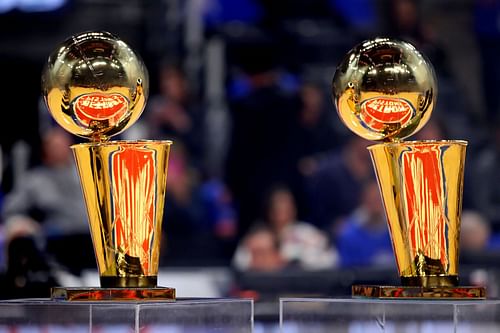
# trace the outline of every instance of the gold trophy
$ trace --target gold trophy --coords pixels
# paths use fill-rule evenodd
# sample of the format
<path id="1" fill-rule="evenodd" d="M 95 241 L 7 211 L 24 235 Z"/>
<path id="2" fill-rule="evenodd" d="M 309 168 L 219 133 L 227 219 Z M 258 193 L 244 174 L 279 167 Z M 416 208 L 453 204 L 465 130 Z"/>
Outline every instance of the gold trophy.
<path id="1" fill-rule="evenodd" d="M 160 249 L 161 229 L 166 187 L 168 160 L 171 141 L 108 141 L 112 136 L 120 133 L 136 122 L 144 109 L 148 92 L 148 73 L 140 57 L 123 41 L 108 32 L 86 32 L 71 37 L 57 47 L 49 57 L 42 75 L 42 88 L 45 101 L 49 111 L 58 124 L 71 133 L 90 140 L 90 142 L 73 145 L 72 149 L 75 157 L 87 210 L 90 228 L 100 279 L 101 288 L 53 288 L 51 298 L 69 300 L 120 300 L 175 299 L 175 289 L 157 286 Z M 67 251 L 80 251 L 76 248 Z"/>
<path id="2" fill-rule="evenodd" d="M 485 298 L 485 287 L 458 286 L 459 238 L 466 141 L 456 140 L 402 141 L 421 129 L 429 120 L 435 104 L 437 92 L 435 74 L 431 63 L 413 46 L 407 42 L 385 38 L 378 38 L 360 43 L 351 50 L 337 68 L 332 83 L 333 100 L 342 121 L 354 133 L 368 140 L 383 142 L 368 147 L 375 170 L 385 210 L 396 262 L 403 286 L 353 285 L 352 296 L 385 298 Z"/>

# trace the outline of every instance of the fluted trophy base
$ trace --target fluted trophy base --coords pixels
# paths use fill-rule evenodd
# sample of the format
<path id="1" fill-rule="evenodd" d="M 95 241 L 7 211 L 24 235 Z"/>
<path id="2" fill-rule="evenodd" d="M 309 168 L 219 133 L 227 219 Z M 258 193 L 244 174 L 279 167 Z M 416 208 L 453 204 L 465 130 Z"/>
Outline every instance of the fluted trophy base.
<path id="1" fill-rule="evenodd" d="M 100 283 L 101 287 L 106 288 L 153 288 L 157 286 L 157 276 L 128 276 L 124 277 L 116 276 L 100 276 Z"/>
<path id="2" fill-rule="evenodd" d="M 486 299 L 486 290 L 484 287 L 468 286 L 438 286 L 434 287 L 414 286 L 390 286 L 368 285 L 352 285 L 352 296 L 355 298 L 393 299 L 446 299 L 471 300 Z"/>
<path id="3" fill-rule="evenodd" d="M 116 288 L 82 287 L 56 287 L 51 290 L 51 300 L 68 301 L 175 301 L 176 293 L 174 288 L 163 287 L 145 288 L 138 287 Z"/>
<path id="4" fill-rule="evenodd" d="M 424 276 L 401 276 L 401 282 L 403 286 L 418 287 L 455 287 L 459 285 L 459 280 L 457 275 L 428 275 Z"/>

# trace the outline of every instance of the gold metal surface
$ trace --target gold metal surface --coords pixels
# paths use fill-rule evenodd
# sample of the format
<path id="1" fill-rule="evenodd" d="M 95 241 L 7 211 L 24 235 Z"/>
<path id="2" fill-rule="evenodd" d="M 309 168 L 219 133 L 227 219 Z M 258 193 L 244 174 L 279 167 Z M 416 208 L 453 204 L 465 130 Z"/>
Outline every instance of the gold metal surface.
<path id="1" fill-rule="evenodd" d="M 332 81 L 332 95 L 339 117 L 352 132 L 368 140 L 385 142 L 368 147 L 371 156 L 384 205 L 396 261 L 403 286 L 398 292 L 419 297 L 454 297 L 463 290 L 458 286 L 459 239 L 466 141 L 421 141 L 405 142 L 404 139 L 414 134 L 428 122 L 435 106 L 437 93 L 436 78 L 432 64 L 410 43 L 388 38 L 376 38 L 362 42 L 349 51 L 337 68 Z M 383 292 L 384 286 L 377 286 L 377 290 Z M 361 288 L 361 295 L 369 290 Z M 484 289 L 477 295 L 484 297 Z M 353 296 L 359 290 L 353 287 Z"/>
<path id="2" fill-rule="evenodd" d="M 148 73 L 141 59 L 126 43 L 110 33 L 102 31 L 80 33 L 69 38 L 56 48 L 49 57 L 42 74 L 42 93 L 49 111 L 58 124 L 71 133 L 91 140 L 93 143 L 72 145 L 86 204 L 90 227 L 102 287 L 75 291 L 75 297 L 69 295 L 69 288 L 56 289 L 56 292 L 64 292 L 68 300 L 82 297 L 91 300 L 100 299 L 175 298 L 175 290 L 170 288 L 156 288 L 159 262 L 162 219 L 165 197 L 170 141 L 108 141 L 110 137 L 120 133 L 137 121 L 144 109 L 148 93 Z"/>
<path id="3" fill-rule="evenodd" d="M 136 122 L 144 109 L 148 93 L 148 73 L 140 57 L 125 43 L 115 36 L 107 32 L 86 32 L 71 37 L 59 45 L 49 57 L 42 74 L 42 93 L 49 110 L 56 122 L 68 131 L 76 135 L 98 141 L 103 141 L 121 132 Z"/>
<path id="4" fill-rule="evenodd" d="M 353 297 L 364 298 L 391 299 L 442 299 L 471 300 L 486 299 L 486 291 L 484 287 L 474 286 L 462 286 L 458 287 L 454 286 L 425 287 L 421 286 L 388 286 L 366 285 L 354 285 L 352 288 L 352 293 Z"/>
<path id="5" fill-rule="evenodd" d="M 398 269 L 404 285 L 439 286 L 458 285 L 459 238 L 465 155 L 467 142 L 463 141 L 414 141 L 412 142 L 388 143 L 373 145 L 368 148 L 374 165 L 386 213 Z"/>
<path id="6" fill-rule="evenodd" d="M 435 74 L 431 63 L 408 42 L 385 38 L 378 38 L 360 43 L 349 52 L 337 68 L 332 83 L 332 91 L 333 99 L 339 115 L 344 124 L 352 131 L 363 138 L 374 141 L 397 141 L 413 134 L 425 125 L 431 116 L 436 100 L 437 91 Z"/>
<path id="7" fill-rule="evenodd" d="M 78 169 L 87 209 L 90 226 L 102 287 L 155 287 L 158 273 L 162 219 L 165 197 L 170 141 L 110 141 L 112 142 L 80 144 L 72 146 Z"/>

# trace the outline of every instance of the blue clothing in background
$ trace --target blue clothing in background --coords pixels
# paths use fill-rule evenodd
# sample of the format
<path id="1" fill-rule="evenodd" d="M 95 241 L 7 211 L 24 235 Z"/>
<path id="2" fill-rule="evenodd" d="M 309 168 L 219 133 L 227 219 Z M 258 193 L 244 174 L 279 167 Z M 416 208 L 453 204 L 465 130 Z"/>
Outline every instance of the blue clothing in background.
<path id="1" fill-rule="evenodd" d="M 480 37 L 500 38 L 500 29 L 499 25 L 500 15 L 500 1 L 477 1 L 475 7 L 474 13 L 475 19 L 475 30 Z"/>
<path id="2" fill-rule="evenodd" d="M 347 1 L 337 0 L 329 0 L 330 4 L 351 27 L 358 30 L 363 30 L 375 27 L 378 22 L 377 11 L 373 0 L 351 0 Z"/>
<path id="3" fill-rule="evenodd" d="M 315 225 L 323 229 L 327 229 L 339 219 L 349 215 L 359 204 L 361 193 L 362 184 L 353 175 L 342 156 L 342 152 L 337 151 L 334 151 L 318 162 L 317 170 L 306 179 L 306 185 L 309 205 L 311 214 L 310 219 Z"/>
<path id="4" fill-rule="evenodd" d="M 370 228 L 365 226 L 355 219 L 351 217 L 345 221 L 345 224 L 339 234 L 336 241 L 337 247 L 340 257 L 340 263 L 341 267 L 367 266 L 380 265 L 394 265 L 394 260 L 392 246 L 389 232 L 386 226 L 375 228 Z"/>
<path id="5" fill-rule="evenodd" d="M 208 229 L 213 229 L 216 225 L 222 221 L 226 221 L 230 220 L 236 222 L 236 213 L 233 201 L 225 185 L 220 180 L 211 179 L 213 180 L 208 181 L 201 185 L 200 192 L 205 214 L 204 219 L 205 223 L 204 227 Z"/>
<path id="6" fill-rule="evenodd" d="M 209 0 L 206 7 L 204 20 L 207 26 L 215 26 L 233 21 L 252 24 L 257 22 L 262 17 L 262 10 L 255 0 Z"/>

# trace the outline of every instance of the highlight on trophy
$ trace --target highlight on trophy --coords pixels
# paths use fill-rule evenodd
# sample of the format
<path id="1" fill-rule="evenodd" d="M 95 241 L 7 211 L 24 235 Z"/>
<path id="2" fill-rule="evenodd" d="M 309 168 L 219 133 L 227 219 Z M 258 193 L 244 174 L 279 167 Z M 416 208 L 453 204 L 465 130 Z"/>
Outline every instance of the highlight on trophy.
<path id="1" fill-rule="evenodd" d="M 102 288 L 53 288 L 53 297 L 72 300 L 118 299 L 175 299 L 175 289 L 156 286 L 159 264 L 161 228 L 166 188 L 168 161 L 171 141 L 140 140 L 136 141 L 108 141 L 111 137 L 120 133 L 136 122 L 144 109 L 148 93 L 148 74 L 143 61 L 126 43 L 108 32 L 86 32 L 71 37 L 58 46 L 49 57 L 42 75 L 42 88 L 45 101 L 51 114 L 58 124 L 71 133 L 84 138 L 91 139 L 89 143 L 76 144 L 71 147 L 75 158 L 86 205 L 92 239 Z"/>
<path id="2" fill-rule="evenodd" d="M 430 61 L 410 43 L 388 38 L 377 38 L 362 42 L 349 51 L 337 68 L 332 83 L 333 100 L 339 116 L 344 124 L 354 133 L 368 140 L 382 142 L 368 147 L 373 164 L 383 202 L 397 266 L 403 286 L 354 285 L 352 291 L 354 296 L 393 298 L 445 297 L 450 298 L 485 298 L 485 289 L 481 287 L 459 287 L 458 272 L 460 223 L 461 213 L 466 141 L 452 140 L 403 141 L 419 130 L 428 122 L 435 106 L 437 93 L 435 72 Z"/>

